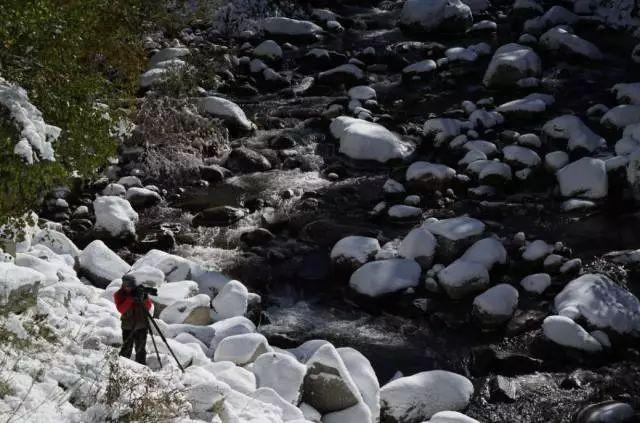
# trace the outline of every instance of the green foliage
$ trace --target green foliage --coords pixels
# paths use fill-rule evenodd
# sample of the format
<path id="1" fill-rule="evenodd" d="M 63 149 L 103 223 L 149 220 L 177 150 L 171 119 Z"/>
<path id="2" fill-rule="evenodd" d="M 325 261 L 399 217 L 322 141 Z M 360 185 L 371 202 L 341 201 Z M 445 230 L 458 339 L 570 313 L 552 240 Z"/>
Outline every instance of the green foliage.
<path id="1" fill-rule="evenodd" d="M 110 132 L 113 121 L 127 111 L 137 87 L 137 81 L 145 62 L 144 52 L 140 41 L 143 18 L 154 2 L 150 0 L 2 0 L 0 7 L 0 76 L 27 89 L 31 101 L 43 114 L 46 122 L 62 128 L 62 136 L 55 142 L 56 162 L 40 162 L 28 167 L 12 152 L 16 141 L 16 130 L 5 114 L 0 114 L 0 223 L 8 217 L 20 215 L 34 205 L 43 191 L 65 181 L 74 170 L 84 177 L 91 177 L 115 151 L 116 143 Z M 110 117 L 96 107 L 99 102 L 110 106 Z"/>

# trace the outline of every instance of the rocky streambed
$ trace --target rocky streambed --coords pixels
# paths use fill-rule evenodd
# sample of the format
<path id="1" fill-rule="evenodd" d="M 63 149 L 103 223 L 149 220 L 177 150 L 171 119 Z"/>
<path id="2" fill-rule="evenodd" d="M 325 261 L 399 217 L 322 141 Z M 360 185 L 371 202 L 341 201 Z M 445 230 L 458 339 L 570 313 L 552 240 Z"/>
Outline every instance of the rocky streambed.
<path id="1" fill-rule="evenodd" d="M 640 142 L 640 87 L 637 49 L 637 18 L 626 2 L 446 1 L 397 1 L 311 2 L 278 9 L 289 18 L 247 13 L 248 24 L 186 28 L 178 41 L 156 36 L 148 38 L 151 70 L 140 79 L 148 100 L 174 67 L 199 66 L 190 58 L 215 48 L 227 52 L 223 82 L 214 91 L 205 86 L 195 101 L 199 114 L 229 129 L 224 148 L 211 155 L 205 154 L 186 184 L 145 174 L 149 146 L 122 146 L 119 164 L 107 169 L 107 177 L 78 194 L 66 189 L 52 195 L 43 215 L 62 222 L 65 230 L 81 247 L 95 237 L 95 228 L 123 258 L 132 263 L 151 249 L 160 249 L 216 268 L 261 296 L 250 307 L 250 316 L 273 347 L 294 348 L 312 339 L 327 339 L 338 347 L 354 347 L 370 361 L 382 386 L 392 379 L 441 368 L 466 376 L 473 384 L 473 396 L 456 410 L 482 422 L 601 422 L 636 421 L 640 407 L 640 284 L 638 280 L 640 217 L 638 213 L 638 162 Z M 411 411 L 412 394 L 388 385 L 382 389 L 383 421 L 422 422 L 434 413 Z M 115 204 L 94 204 L 92 196 L 125 197 L 140 215 L 134 229 L 126 226 L 132 219 Z M 333 416 L 331 422 L 356 422 Z"/>

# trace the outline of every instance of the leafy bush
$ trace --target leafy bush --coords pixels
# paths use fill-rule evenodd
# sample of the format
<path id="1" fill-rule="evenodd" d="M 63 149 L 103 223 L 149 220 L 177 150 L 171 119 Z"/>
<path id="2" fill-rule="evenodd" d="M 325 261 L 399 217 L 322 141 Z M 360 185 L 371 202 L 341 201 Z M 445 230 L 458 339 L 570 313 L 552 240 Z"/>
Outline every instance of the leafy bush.
<path id="1" fill-rule="evenodd" d="M 92 176 L 115 151 L 116 143 L 110 129 L 117 118 L 128 112 L 137 87 L 137 81 L 145 62 L 140 33 L 144 16 L 149 13 L 153 0 L 3 0 L 0 5 L 0 75 L 10 82 L 18 84 L 28 91 L 30 100 L 43 114 L 46 122 L 62 128 L 62 136 L 55 142 L 56 162 L 41 162 L 27 167 L 12 151 L 16 141 L 16 132 L 6 115 L 0 115 L 0 220 L 19 215 L 33 207 L 44 190 L 64 182 L 75 171 L 86 178 Z M 99 103 L 109 105 L 110 117 L 99 107 Z"/>

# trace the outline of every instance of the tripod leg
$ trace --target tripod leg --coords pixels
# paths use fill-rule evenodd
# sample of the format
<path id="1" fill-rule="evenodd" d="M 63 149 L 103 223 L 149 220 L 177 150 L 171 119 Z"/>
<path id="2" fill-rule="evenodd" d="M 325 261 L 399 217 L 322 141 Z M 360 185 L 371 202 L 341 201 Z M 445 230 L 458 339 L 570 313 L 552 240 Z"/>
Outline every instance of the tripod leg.
<path id="1" fill-rule="evenodd" d="M 147 316 L 147 326 L 149 331 L 150 337 L 151 335 L 153 345 L 156 355 L 157 356 L 160 368 L 162 369 L 162 364 L 158 349 L 156 343 L 151 326 L 149 325 L 148 320 L 150 316 L 148 314 Z"/>
<path id="2" fill-rule="evenodd" d="M 145 308 L 145 310 L 148 318 L 152 323 L 154 327 L 167 347 L 169 351 L 179 367 L 182 372 L 184 373 L 184 368 L 175 355 L 173 351 L 169 345 L 164 335 L 159 328 L 157 324 L 153 318 Z"/>

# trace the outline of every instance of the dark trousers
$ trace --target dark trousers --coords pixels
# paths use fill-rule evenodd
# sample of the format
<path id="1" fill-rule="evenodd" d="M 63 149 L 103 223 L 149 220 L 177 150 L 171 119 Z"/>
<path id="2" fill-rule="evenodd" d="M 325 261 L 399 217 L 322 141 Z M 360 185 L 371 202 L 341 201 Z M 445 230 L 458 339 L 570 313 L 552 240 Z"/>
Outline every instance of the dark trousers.
<path id="1" fill-rule="evenodd" d="M 132 330 L 122 329 L 123 339 L 122 347 L 120 351 L 120 355 L 127 358 L 131 358 L 132 351 L 135 344 L 135 359 L 138 363 L 146 365 L 146 350 L 147 328 L 146 328 Z"/>

